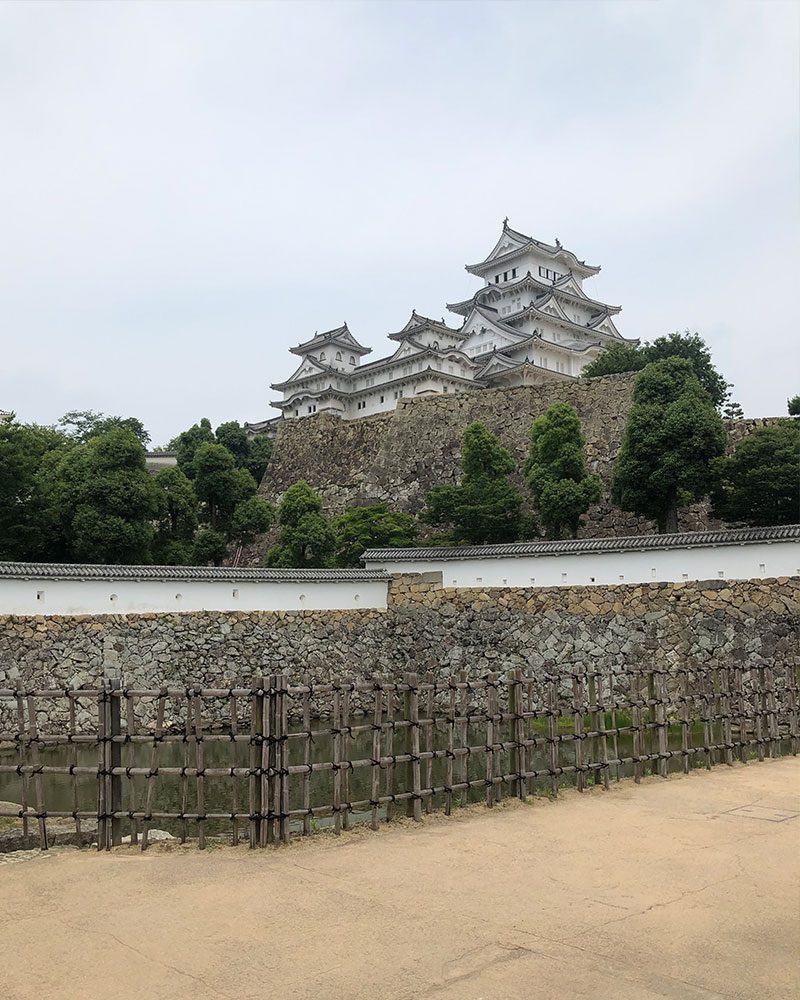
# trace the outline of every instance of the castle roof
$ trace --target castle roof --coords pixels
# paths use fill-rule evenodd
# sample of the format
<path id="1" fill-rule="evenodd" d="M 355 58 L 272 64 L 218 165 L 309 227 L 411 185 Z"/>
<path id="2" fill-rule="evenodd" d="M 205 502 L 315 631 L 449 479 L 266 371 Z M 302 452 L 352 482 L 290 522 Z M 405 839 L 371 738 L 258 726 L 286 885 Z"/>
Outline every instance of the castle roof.
<path id="1" fill-rule="evenodd" d="M 319 349 L 327 344 L 344 346 L 351 351 L 360 355 L 365 355 L 372 352 L 372 349 L 360 345 L 351 334 L 345 322 L 342 326 L 322 333 L 317 333 L 313 338 L 290 349 L 291 353 L 303 355 L 310 351 Z"/>
<path id="2" fill-rule="evenodd" d="M 469 299 L 447 304 L 447 310 L 465 316 L 476 303 L 493 295 L 501 296 L 505 293 L 528 289 L 541 293 L 557 290 L 559 296 L 585 307 L 594 307 L 600 310 L 605 310 L 611 315 L 616 315 L 621 311 L 621 307 L 607 304 L 591 298 L 585 294 L 570 272 L 553 282 L 536 277 L 529 271 L 520 278 L 498 285 L 492 284 L 483 286 Z"/>
<path id="3" fill-rule="evenodd" d="M 420 315 L 413 309 L 410 319 L 400 331 L 388 335 L 388 339 L 395 341 L 401 341 L 405 339 L 412 333 L 420 330 L 429 329 L 454 338 L 458 338 L 463 336 L 459 330 L 449 327 L 443 320 L 439 321 Z"/>
<path id="4" fill-rule="evenodd" d="M 527 251 L 535 250 L 563 263 L 565 267 L 571 268 L 577 273 L 585 277 L 599 273 L 601 267 L 589 265 L 577 258 L 575 254 L 563 248 L 558 240 L 552 245 L 532 238 L 509 227 L 506 219 L 503 223 L 501 236 L 490 253 L 483 261 L 466 266 L 467 271 L 481 277 L 494 268 L 508 263 Z"/>

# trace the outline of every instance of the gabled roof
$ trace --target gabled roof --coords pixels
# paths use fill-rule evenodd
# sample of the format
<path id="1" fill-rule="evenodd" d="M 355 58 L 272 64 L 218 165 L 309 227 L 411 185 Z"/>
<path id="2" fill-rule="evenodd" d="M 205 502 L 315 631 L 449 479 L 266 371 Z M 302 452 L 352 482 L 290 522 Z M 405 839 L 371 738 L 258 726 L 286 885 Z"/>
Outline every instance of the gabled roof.
<path id="1" fill-rule="evenodd" d="M 524 307 L 519 311 L 505 318 L 505 324 L 511 324 L 516 323 L 529 316 L 551 321 L 569 330 L 585 332 L 590 331 L 612 339 L 627 343 L 639 343 L 638 339 L 624 338 L 617 330 L 607 313 L 600 313 L 585 325 L 576 322 L 566 317 L 560 307 L 558 314 L 554 314 L 542 308 L 550 298 L 551 293 L 546 297 L 539 297 L 532 303 Z M 607 320 L 613 332 L 609 333 L 598 329 L 599 324 Z M 553 301 L 557 303 L 553 296 Z"/>
<path id="2" fill-rule="evenodd" d="M 563 248 L 558 240 L 552 245 L 536 240 L 509 227 L 505 219 L 501 236 L 488 256 L 481 262 L 465 266 L 468 272 L 481 276 L 493 266 L 507 263 L 529 249 L 534 249 L 564 263 L 568 267 L 585 276 L 599 273 L 601 267 L 589 265 L 577 258 L 575 254 Z"/>
<path id="3" fill-rule="evenodd" d="M 355 353 L 362 355 L 371 353 L 372 349 L 360 345 L 351 334 L 345 322 L 342 326 L 322 333 L 317 333 L 313 338 L 290 349 L 291 353 L 302 355 L 310 351 L 319 349 L 328 344 L 337 344 L 345 347 Z"/>
<path id="4" fill-rule="evenodd" d="M 453 329 L 446 324 L 443 319 L 439 321 L 418 314 L 413 310 L 410 318 L 403 328 L 399 331 L 388 335 L 388 339 L 395 341 L 401 341 L 406 338 L 409 334 L 419 330 L 430 329 L 440 333 L 457 339 L 462 336 L 459 330 Z"/>
<path id="5" fill-rule="evenodd" d="M 537 540 L 529 542 L 436 548 L 409 548 L 371 549 L 364 552 L 361 558 L 363 562 L 388 561 L 417 561 L 430 562 L 503 556 L 541 556 L 580 553 L 594 553 L 668 549 L 710 545 L 718 546 L 789 540 L 800 541 L 800 524 L 712 531 L 599 538 L 574 539 L 558 541 Z"/>
<path id="6" fill-rule="evenodd" d="M 615 315 L 621 311 L 621 307 L 600 302 L 589 297 L 575 280 L 571 271 L 553 283 L 534 276 L 529 270 L 520 278 L 497 285 L 489 284 L 482 287 L 469 299 L 454 303 L 447 303 L 447 309 L 451 312 L 465 316 L 474 305 L 484 298 L 489 298 L 492 294 L 501 296 L 505 293 L 513 293 L 522 288 L 529 288 L 539 292 L 557 290 L 560 295 L 577 300 L 582 306 L 593 306 L 602 310 L 607 310 L 610 315 Z"/>
<path id="7" fill-rule="evenodd" d="M 462 330 L 468 326 L 475 316 L 479 317 L 498 333 L 505 336 L 513 343 L 526 340 L 528 335 L 520 332 L 507 325 L 504 321 L 500 320 L 496 310 L 491 307 L 476 304 L 470 313 L 465 319 Z"/>
<path id="8" fill-rule="evenodd" d="M 330 366 L 320 362 L 309 356 L 304 358 L 300 365 L 288 379 L 280 383 L 272 383 L 269 388 L 281 390 L 295 384 L 301 384 L 306 380 L 319 377 L 319 374 L 332 375 L 339 377 L 347 377 L 349 373 L 338 372 Z M 317 370 L 301 377 L 299 374 L 305 366 L 309 366 Z"/>
<path id="9" fill-rule="evenodd" d="M 561 372 L 541 366 L 527 358 L 523 361 L 509 366 L 498 367 L 494 370 L 484 370 L 480 372 L 480 379 L 491 385 L 494 378 L 501 378 L 514 372 L 521 372 L 527 369 L 550 379 L 565 381 L 575 380 L 577 376 L 565 372 Z"/>

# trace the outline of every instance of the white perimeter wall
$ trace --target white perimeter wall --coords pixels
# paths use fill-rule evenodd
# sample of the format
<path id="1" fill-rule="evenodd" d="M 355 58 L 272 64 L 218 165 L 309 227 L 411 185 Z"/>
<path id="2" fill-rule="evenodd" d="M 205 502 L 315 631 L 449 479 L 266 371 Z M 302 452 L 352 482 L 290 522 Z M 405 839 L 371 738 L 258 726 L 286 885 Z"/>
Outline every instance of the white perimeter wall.
<path id="1" fill-rule="evenodd" d="M 0 614 L 29 615 L 86 615 L 158 612 L 224 611 L 329 610 L 357 608 L 387 609 L 387 581 L 263 582 L 234 582 L 135 580 L 38 580 L 0 579 Z"/>
<path id="2" fill-rule="evenodd" d="M 399 549 L 397 558 L 367 561 L 367 568 L 385 570 L 391 573 L 417 573 L 442 571 L 444 587 L 537 587 L 647 583 L 655 581 L 677 582 L 683 580 L 744 579 L 800 575 L 800 543 L 794 540 L 772 542 L 641 551 L 584 553 L 553 555 L 492 557 L 479 559 L 443 559 L 433 548 L 430 559 L 403 561 Z"/>

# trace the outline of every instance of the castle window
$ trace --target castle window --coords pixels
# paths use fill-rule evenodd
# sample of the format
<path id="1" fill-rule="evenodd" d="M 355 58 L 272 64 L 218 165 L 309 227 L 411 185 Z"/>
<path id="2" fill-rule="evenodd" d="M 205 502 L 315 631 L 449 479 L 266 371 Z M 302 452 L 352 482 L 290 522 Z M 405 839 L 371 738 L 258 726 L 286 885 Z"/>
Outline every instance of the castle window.
<path id="1" fill-rule="evenodd" d="M 350 356 L 349 361 L 349 362 L 351 365 L 355 365 L 355 360 L 354 356 Z"/>
<path id="2" fill-rule="evenodd" d="M 341 352 L 337 352 L 335 356 L 335 360 L 341 362 L 342 360 L 342 356 Z"/>
<path id="3" fill-rule="evenodd" d="M 321 362 L 326 360 L 326 355 L 324 351 L 320 353 L 319 359 Z"/>
<path id="4" fill-rule="evenodd" d="M 439 350 L 439 343 L 438 341 L 434 341 L 432 345 L 432 348 L 435 350 Z"/>
<path id="5" fill-rule="evenodd" d="M 383 403 L 384 403 L 385 399 L 384 395 L 381 395 L 380 398 L 380 402 Z"/>
<path id="6" fill-rule="evenodd" d="M 503 273 L 503 280 L 504 282 L 508 280 L 508 273 L 507 271 Z"/>
<path id="7" fill-rule="evenodd" d="M 512 278 L 516 278 L 517 276 L 517 268 L 513 268 L 512 271 Z"/>
<path id="8" fill-rule="evenodd" d="M 495 276 L 495 282 L 497 285 L 500 281 L 500 276 L 499 274 Z"/>
<path id="9" fill-rule="evenodd" d="M 296 408 L 294 411 L 294 416 L 297 417 L 299 416 L 299 412 Z"/>

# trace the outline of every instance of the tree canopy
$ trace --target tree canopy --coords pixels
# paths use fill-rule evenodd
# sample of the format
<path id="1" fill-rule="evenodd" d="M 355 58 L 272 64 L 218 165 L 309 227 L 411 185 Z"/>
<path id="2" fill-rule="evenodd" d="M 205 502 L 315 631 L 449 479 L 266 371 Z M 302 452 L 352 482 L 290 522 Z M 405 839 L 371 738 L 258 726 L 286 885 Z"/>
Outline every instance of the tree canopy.
<path id="1" fill-rule="evenodd" d="M 476 544 L 512 541 L 518 539 L 521 522 L 521 497 L 518 490 L 508 477 L 515 467 L 510 454 L 479 420 L 468 425 L 464 433 L 461 461 L 463 473 L 459 485 L 443 484 L 433 487 L 426 499 L 421 518 L 431 524 L 452 525 L 453 541 Z"/>
<path id="2" fill-rule="evenodd" d="M 57 423 L 57 427 L 66 435 L 78 443 L 87 443 L 90 438 L 103 435 L 115 427 L 122 427 L 131 431 L 146 449 L 150 441 L 150 436 L 141 421 L 134 417 L 106 416 L 91 410 L 80 411 L 74 410 L 63 415 Z"/>
<path id="3" fill-rule="evenodd" d="M 415 520 L 412 516 L 399 512 L 389 512 L 385 503 L 376 505 L 352 508 L 333 518 L 333 527 L 336 538 L 336 565 L 343 567 L 354 567 L 359 565 L 361 555 L 367 548 L 390 547 L 407 547 L 414 544 L 415 536 Z"/>
<path id="4" fill-rule="evenodd" d="M 302 568 L 329 568 L 333 563 L 336 538 L 328 518 L 322 514 L 322 500 L 305 481 L 300 481 L 288 488 L 280 504 L 278 519 L 280 527 L 279 541 L 268 553 L 266 565 L 273 567 Z"/>
<path id="5" fill-rule="evenodd" d="M 134 433 L 125 427 L 116 426 L 100 436 L 91 437 L 85 444 L 75 446 L 57 455 L 55 461 L 43 463 L 38 472 L 38 486 L 46 518 L 52 533 L 50 541 L 51 547 L 64 558 L 95 563 L 151 563 L 152 523 L 158 514 L 159 494 L 153 479 L 146 471 L 144 449 Z"/>
<path id="6" fill-rule="evenodd" d="M 193 480 L 195 472 L 194 459 L 199 447 L 204 444 L 217 444 L 223 447 L 232 455 L 235 467 L 245 469 L 250 472 L 257 484 L 261 482 L 272 452 L 273 440 L 265 435 L 259 435 L 249 440 L 246 432 L 237 421 L 228 421 L 220 424 L 214 433 L 208 418 L 204 417 L 197 424 L 173 438 L 167 446 L 177 452 L 177 464 L 188 477 Z"/>
<path id="7" fill-rule="evenodd" d="M 661 532 L 677 531 L 677 507 L 709 494 L 714 481 L 712 462 L 724 453 L 726 438 L 724 426 L 707 393 L 701 385 L 689 360 L 673 357 L 649 363 L 639 374 L 634 384 L 633 403 L 628 416 L 620 450 L 613 469 L 611 489 L 613 501 L 623 509 L 656 521 Z"/>
<path id="8" fill-rule="evenodd" d="M 767 526 L 800 522 L 800 422 L 785 420 L 774 426 L 757 428 L 737 445 L 732 455 L 719 459 L 715 465 L 719 479 L 712 494 L 714 515 L 727 521 L 757 526 Z"/>
<path id="9" fill-rule="evenodd" d="M 796 416 L 800 415 L 800 395 L 796 395 L 787 400 L 787 411 L 790 416 Z"/>
<path id="10" fill-rule="evenodd" d="M 584 456 L 585 443 L 577 414 L 570 405 L 562 402 L 552 404 L 543 416 L 533 422 L 530 434 L 531 441 L 530 452 L 524 466 L 524 474 L 533 498 L 533 503 L 548 538 L 561 539 L 567 532 L 574 538 L 581 524 L 581 516 L 591 504 L 599 500 L 601 493 L 601 482 L 597 475 L 588 476 Z"/>
<path id="11" fill-rule="evenodd" d="M 608 374 L 641 371 L 650 363 L 674 357 L 683 358 L 689 361 L 701 385 L 707 392 L 714 406 L 720 409 L 727 404 L 733 407 L 739 407 L 729 399 L 732 387 L 714 366 L 709 349 L 699 334 L 687 331 L 683 333 L 675 332 L 639 346 L 619 343 L 613 343 L 597 358 L 583 369 L 582 377 L 591 377 Z"/>

